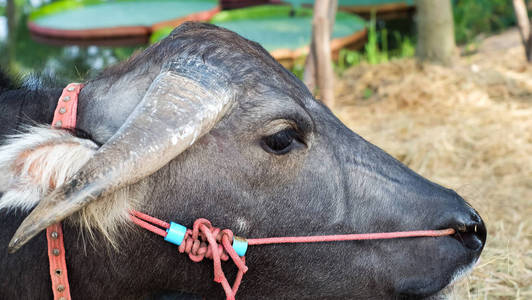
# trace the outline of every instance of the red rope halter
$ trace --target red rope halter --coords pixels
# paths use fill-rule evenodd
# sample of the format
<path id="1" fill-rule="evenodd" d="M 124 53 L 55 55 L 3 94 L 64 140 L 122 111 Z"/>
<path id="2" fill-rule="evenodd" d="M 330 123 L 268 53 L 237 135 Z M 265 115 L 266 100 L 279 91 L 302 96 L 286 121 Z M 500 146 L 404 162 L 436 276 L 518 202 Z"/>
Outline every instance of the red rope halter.
<path id="1" fill-rule="evenodd" d="M 221 284 L 228 300 L 234 299 L 244 274 L 248 269 L 245 263 L 245 257 L 239 257 L 231 245 L 233 238 L 233 234 L 231 230 L 227 229 L 222 230 L 212 226 L 208 220 L 201 218 L 195 221 L 192 230 L 187 229 L 183 242 L 179 247 L 179 253 L 188 253 L 191 260 L 195 262 L 200 262 L 205 257 L 213 260 L 214 264 L 214 281 Z M 455 233 L 455 229 L 449 228 L 448 229 L 375 233 L 334 235 L 281 237 L 247 239 L 248 245 L 282 244 L 287 243 L 305 243 L 360 240 L 388 239 L 412 237 L 437 237 L 451 235 Z M 166 238 L 167 232 L 159 227 L 167 229 L 170 228 L 170 224 L 156 218 L 134 210 L 131 213 L 131 218 L 133 222 L 143 228 L 161 236 Z M 221 267 L 221 260 L 227 261 L 230 256 L 238 269 L 237 277 L 231 287 Z"/>
<path id="2" fill-rule="evenodd" d="M 179 246 L 179 253 L 188 253 L 190 259 L 195 262 L 199 262 L 206 258 L 212 259 L 214 263 L 214 281 L 221 284 L 228 300 L 233 300 L 243 277 L 248 269 L 245 263 L 245 256 L 240 257 L 232 246 L 233 234 L 231 230 L 227 229 L 222 230 L 212 226 L 208 220 L 200 218 L 195 221 L 192 230 L 186 229 L 183 240 Z M 411 237 L 437 237 L 455 234 L 454 228 L 439 230 L 411 231 L 398 232 L 334 235 L 314 236 L 279 237 L 247 239 L 247 245 L 256 245 L 294 243 L 304 243 L 359 240 L 387 239 Z M 50 234 L 47 233 L 49 252 L 50 271 L 55 299 L 65 298 L 70 300 L 70 296 L 61 228 L 60 224 L 49 227 Z M 60 99 L 54 117 L 53 125 L 58 128 L 65 127 L 75 128 L 78 95 L 83 85 L 79 84 L 72 84 L 66 87 Z M 171 224 L 137 211 L 131 211 L 130 216 L 133 222 L 143 228 L 163 237 L 167 237 L 168 232 L 160 228 L 169 229 Z M 231 288 L 221 266 L 221 260 L 227 261 L 230 256 L 238 269 L 237 277 Z"/>

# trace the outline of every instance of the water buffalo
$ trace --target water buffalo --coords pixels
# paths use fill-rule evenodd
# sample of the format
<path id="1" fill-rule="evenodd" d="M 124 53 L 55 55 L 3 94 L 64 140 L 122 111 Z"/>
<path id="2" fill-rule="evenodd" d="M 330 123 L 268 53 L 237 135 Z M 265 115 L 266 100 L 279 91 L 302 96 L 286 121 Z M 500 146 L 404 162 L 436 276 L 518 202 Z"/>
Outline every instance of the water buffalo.
<path id="1" fill-rule="evenodd" d="M 160 292 L 181 291 L 209 298 L 223 298 L 223 290 L 212 282 L 212 261 L 194 263 L 158 237 L 131 225 L 128 215 L 129 209 L 137 209 L 166 220 L 173 220 L 189 227 L 197 217 L 206 217 L 217 226 L 231 229 L 241 237 L 259 237 L 456 228 L 455 236 L 311 244 L 255 246 L 247 255 L 248 270 L 237 296 L 243 299 L 371 299 L 433 297 L 471 267 L 477 261 L 485 243 L 486 231 L 480 216 L 455 192 L 428 181 L 347 128 L 323 105 L 314 98 L 301 81 L 275 61 L 262 47 L 227 30 L 206 24 L 186 23 L 173 31 L 168 38 L 88 81 L 80 94 L 77 127 L 71 130 L 56 130 L 49 127 L 62 88 L 32 85 L 11 89 L 9 81 L 2 80 L 1 108 L 0 189 L 0 299 L 49 299 L 51 294 L 44 228 L 63 219 L 68 269 L 73 299 L 144 299 Z M 231 263 L 223 263 L 229 278 L 235 277 L 236 269 Z"/>

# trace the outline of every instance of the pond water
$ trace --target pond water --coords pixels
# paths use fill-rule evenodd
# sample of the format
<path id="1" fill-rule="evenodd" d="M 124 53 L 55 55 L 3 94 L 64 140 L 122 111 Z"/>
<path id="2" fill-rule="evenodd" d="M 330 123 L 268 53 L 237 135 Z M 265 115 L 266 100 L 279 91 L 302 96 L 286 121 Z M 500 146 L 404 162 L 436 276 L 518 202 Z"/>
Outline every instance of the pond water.
<path id="1" fill-rule="evenodd" d="M 27 19 L 30 12 L 44 3 L 49 3 L 51 0 L 13 0 L 16 4 L 15 21 L 9 22 L 6 13 L 6 0 L 0 0 L 0 66 L 4 72 L 8 72 L 16 76 L 24 76 L 30 74 L 45 75 L 62 83 L 81 81 L 94 75 L 106 67 L 128 58 L 136 51 L 144 49 L 148 45 L 142 44 L 124 47 L 108 47 L 93 45 L 80 46 L 76 45 L 62 46 L 50 45 L 35 41 L 31 36 L 27 26 Z M 391 32 L 396 30 L 410 36 L 413 28 L 411 20 L 404 19 L 386 22 L 386 27 L 383 22 L 378 22 L 378 27 L 385 27 Z M 251 29 L 263 26 L 279 26 L 283 24 L 258 24 L 255 19 L 253 22 L 249 21 L 249 26 L 239 26 L 247 30 L 244 35 L 253 38 L 257 33 Z M 389 34 L 389 48 L 393 49 L 398 46 Z M 13 30 L 9 34 L 8 23 L 13 24 Z M 289 41 L 293 42 L 296 38 L 291 36 Z M 266 43 L 265 48 L 274 48 Z M 229 29 L 231 24 L 225 24 Z M 307 44 L 307 40 L 300 43 Z M 272 29 L 270 33 L 276 33 Z M 287 31 L 287 27 L 282 29 Z"/>
<path id="2" fill-rule="evenodd" d="M 15 0 L 16 6 L 15 21 L 13 22 L 14 30 L 9 35 L 8 24 L 8 19 L 5 13 L 5 1 L 0 1 L 0 7 L 3 13 L 0 19 L 0 65 L 4 71 L 16 76 L 24 76 L 32 74 L 40 74 L 48 76 L 61 82 L 66 81 L 73 82 L 82 80 L 100 71 L 107 66 L 127 58 L 138 49 L 144 49 L 147 45 L 142 45 L 123 47 L 103 47 L 94 45 L 80 46 L 73 45 L 65 46 L 49 45 L 37 42 L 32 38 L 26 24 L 28 13 L 42 1 L 19 1 Z"/>

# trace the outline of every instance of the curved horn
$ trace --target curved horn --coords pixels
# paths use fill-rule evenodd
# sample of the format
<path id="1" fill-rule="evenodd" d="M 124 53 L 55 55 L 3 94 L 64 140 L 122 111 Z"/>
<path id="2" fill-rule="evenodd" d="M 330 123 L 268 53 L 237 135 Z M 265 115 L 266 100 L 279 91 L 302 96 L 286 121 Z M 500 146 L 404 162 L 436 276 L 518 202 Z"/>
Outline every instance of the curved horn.
<path id="1" fill-rule="evenodd" d="M 160 73 L 152 83 L 141 101 L 121 127 L 70 180 L 46 196 L 25 219 L 15 233 L 9 245 L 9 251 L 14 252 L 45 228 L 71 215 L 98 198 L 139 180 L 155 172 L 181 153 L 212 128 L 218 122 L 233 103 L 233 98 L 230 80 L 219 70 L 204 63 L 199 59 L 177 59 L 165 65 Z"/>

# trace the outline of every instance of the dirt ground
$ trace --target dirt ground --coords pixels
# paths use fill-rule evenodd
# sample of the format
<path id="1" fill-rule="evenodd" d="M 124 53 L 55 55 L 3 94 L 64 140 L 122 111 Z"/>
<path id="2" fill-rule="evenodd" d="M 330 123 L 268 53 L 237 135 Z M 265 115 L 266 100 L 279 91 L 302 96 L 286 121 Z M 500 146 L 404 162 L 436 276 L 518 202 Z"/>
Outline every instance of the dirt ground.
<path id="1" fill-rule="evenodd" d="M 422 175 L 445 186 L 455 189 L 477 209 L 486 222 L 488 231 L 487 244 L 480 260 L 471 274 L 456 284 L 452 293 L 453 299 L 532 299 L 532 64 L 527 64 L 517 31 L 512 30 L 483 40 L 475 54 L 460 57 L 452 69 L 431 65 L 420 66 L 412 59 L 404 59 L 374 66 L 361 65 L 348 70 L 336 82 L 337 107 L 333 110 L 351 129 L 397 158 Z"/>

